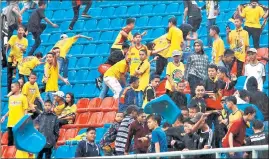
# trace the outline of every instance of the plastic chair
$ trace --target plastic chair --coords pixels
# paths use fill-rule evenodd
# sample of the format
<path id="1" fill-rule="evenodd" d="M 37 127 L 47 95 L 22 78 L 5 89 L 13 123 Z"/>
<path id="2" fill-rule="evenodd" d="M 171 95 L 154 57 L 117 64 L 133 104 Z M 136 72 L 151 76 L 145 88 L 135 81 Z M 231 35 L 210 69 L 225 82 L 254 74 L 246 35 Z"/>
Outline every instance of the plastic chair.
<path id="1" fill-rule="evenodd" d="M 179 5 L 178 3 L 170 3 L 167 7 L 165 13 L 169 13 L 170 14 L 174 13 L 178 13 L 179 9 L 178 11 Z"/>
<path id="2" fill-rule="evenodd" d="M 96 66 L 96 68 L 102 63 L 103 59 L 101 56 L 97 56 L 93 58 L 92 58 L 91 62 L 89 66 L 91 68 L 95 68 Z"/>
<path id="3" fill-rule="evenodd" d="M 1 145 L 7 145 L 8 143 L 8 132 L 7 132 L 3 133 L 3 135 L 1 137 Z"/>
<path id="4" fill-rule="evenodd" d="M 115 7 L 114 16 L 118 17 L 116 16 L 121 16 L 125 15 L 127 11 L 127 7 L 125 6 L 121 6 L 117 8 L 116 9 Z"/>
<path id="5" fill-rule="evenodd" d="M 77 62 L 76 68 L 87 68 L 90 62 L 90 58 L 88 57 L 84 57 L 80 58 Z"/>
<path id="6" fill-rule="evenodd" d="M 153 27 L 160 26 L 162 19 L 162 17 L 160 16 L 154 16 L 151 18 L 150 19 L 148 23 L 148 26 L 151 27 Z"/>
<path id="7" fill-rule="evenodd" d="M 64 85 L 61 87 L 61 91 L 65 92 L 63 93 L 73 92 L 73 90 L 71 85 Z M 73 81 L 71 79 L 68 80 Z"/>
<path id="8" fill-rule="evenodd" d="M 246 76 L 241 76 L 239 77 L 238 77 L 236 85 L 235 84 L 234 88 L 239 91 L 242 90 L 243 90 L 245 82 L 247 78 Z"/>
<path id="9" fill-rule="evenodd" d="M 91 44 L 87 45 L 84 47 L 83 54 L 94 54 L 96 47 L 96 45 L 94 44 Z"/>
<path id="10" fill-rule="evenodd" d="M 96 95 L 100 95 L 96 93 L 96 89 L 97 90 L 95 85 L 93 84 L 89 84 L 85 85 L 85 86 L 83 94 L 88 97 L 93 97 L 91 98 L 98 96 Z"/>
<path id="11" fill-rule="evenodd" d="M 55 153 L 54 157 L 57 158 L 70 158 L 69 151 L 69 145 L 61 145 L 63 146 L 59 146 L 55 152 Z"/>
<path id="12" fill-rule="evenodd" d="M 98 144 L 102 138 L 104 134 L 104 128 L 96 128 L 96 136 L 95 140 Z"/>
<path id="13" fill-rule="evenodd" d="M 138 15 L 140 10 L 140 6 L 138 5 L 134 5 L 129 7 L 127 12 L 127 16 L 131 16 Z"/>
<path id="14" fill-rule="evenodd" d="M 93 41 L 98 41 L 98 40 L 100 36 L 100 32 L 91 32 L 90 31 L 89 36 L 93 38 Z"/>
<path id="15" fill-rule="evenodd" d="M 96 112 L 92 113 L 92 114 L 87 124 L 87 126 L 99 127 L 103 126 L 102 121 L 103 116 L 103 112 Z"/>
<path id="16" fill-rule="evenodd" d="M 77 58 L 75 57 L 71 57 L 69 58 L 68 59 L 69 63 L 68 64 L 68 68 L 75 68 L 77 62 Z"/>
<path id="17" fill-rule="evenodd" d="M 102 122 L 103 124 L 107 123 L 111 123 L 114 122 L 116 114 L 117 113 L 113 111 L 111 112 L 106 112 L 103 117 Z"/>
<path id="18" fill-rule="evenodd" d="M 164 81 L 161 81 L 157 89 L 156 90 L 156 95 L 159 96 L 160 96 L 166 93 L 165 84 L 166 86 L 166 79 L 162 80 Z"/>
<path id="19" fill-rule="evenodd" d="M 83 30 L 83 28 L 85 24 L 85 22 L 83 21 L 77 21 L 74 26 L 74 30 Z"/>
<path id="20" fill-rule="evenodd" d="M 34 128 L 33 120 L 32 119 L 30 115 L 25 115 L 12 129 L 14 137 L 15 144 L 16 148 L 20 150 L 25 151 L 32 153 L 37 153 L 41 151 L 45 145 L 46 143 L 46 137 Z"/>
<path id="21" fill-rule="evenodd" d="M 102 44 L 98 45 L 96 49 L 95 54 L 108 54 L 109 52 L 109 45 L 107 44 Z"/>
<path id="22" fill-rule="evenodd" d="M 113 34 L 115 32 L 111 31 L 106 31 L 108 32 L 102 32 L 102 33 L 99 40 L 99 41 L 103 42 L 102 41 L 112 40 Z"/>
<path id="23" fill-rule="evenodd" d="M 166 8 L 166 5 L 164 4 L 159 4 L 157 5 L 153 8 L 153 9 L 151 13 L 154 14 L 164 13 Z"/>
<path id="24" fill-rule="evenodd" d="M 157 28 L 159 29 L 154 29 L 152 33 L 152 38 L 154 38 L 154 39 L 161 36 L 161 35 L 165 34 L 165 30 L 162 28 Z"/>
<path id="25" fill-rule="evenodd" d="M 74 13 L 72 9 L 68 9 L 65 13 L 64 19 L 68 20 L 66 19 L 70 20 L 73 19 L 74 15 Z"/>
<path id="26" fill-rule="evenodd" d="M 91 19 L 86 21 L 84 26 L 84 30 L 91 30 L 96 29 L 97 21 L 96 19 Z"/>
<path id="27" fill-rule="evenodd" d="M 79 97 L 83 95 L 84 85 L 82 84 L 75 84 L 73 87 L 73 91 L 76 92 L 76 96 Z"/>
<path id="28" fill-rule="evenodd" d="M 87 123 L 89 120 L 91 114 L 88 112 L 84 113 L 79 113 L 76 119 L 74 124 L 69 124 L 65 125 L 64 124 L 62 128 L 67 128 L 65 129 L 74 128 L 78 128 L 83 127 L 83 125 L 87 124 Z"/>
<path id="29" fill-rule="evenodd" d="M 105 8 L 102 10 L 101 17 L 108 17 L 112 15 L 113 15 L 113 14 L 115 10 L 115 8 L 113 7 L 108 7 L 106 8 Z"/>
<path id="30" fill-rule="evenodd" d="M 78 129 L 74 128 L 75 129 L 67 129 L 63 138 L 63 139 L 59 141 L 59 140 L 58 138 L 57 145 L 62 145 L 66 142 L 65 141 L 71 138 L 73 138 L 77 135 Z"/>
<path id="31" fill-rule="evenodd" d="M 268 48 L 260 48 L 256 51 L 258 51 L 257 54 L 257 59 L 265 65 L 266 65 L 267 61 L 263 60 L 262 61 L 262 57 L 268 57 Z"/>
<path id="32" fill-rule="evenodd" d="M 91 8 L 89 11 L 91 16 L 94 17 L 99 17 L 101 15 L 102 9 L 103 8 Z"/>
<path id="33" fill-rule="evenodd" d="M 145 16 L 138 18 L 136 21 L 136 27 L 143 27 L 147 26 L 148 20 L 149 20 L 147 16 Z"/>
<path id="34" fill-rule="evenodd" d="M 114 107 L 115 105 L 116 100 L 112 97 L 108 97 L 104 98 L 100 106 L 101 110 L 104 111 L 113 111 L 118 109 Z"/>
<path id="35" fill-rule="evenodd" d="M 50 36 L 48 42 L 53 42 L 54 43 L 60 40 L 60 38 L 61 34 L 59 33 L 55 33 L 51 35 Z"/>
<path id="36" fill-rule="evenodd" d="M 61 5 L 60 6 L 61 9 L 70 9 L 71 11 L 72 5 L 69 1 L 62 1 Z"/>
<path id="37" fill-rule="evenodd" d="M 110 25 L 110 19 L 102 19 L 98 22 L 97 29 L 105 29 L 109 27 Z"/>
<path id="38" fill-rule="evenodd" d="M 151 5 L 146 5 L 142 7 L 141 6 L 140 15 L 143 15 L 150 14 L 153 8 L 153 6 Z"/>
<path id="39" fill-rule="evenodd" d="M 111 20 L 110 27 L 112 29 L 118 28 L 122 27 L 123 21 L 121 18 L 118 18 Z"/>
<path id="40" fill-rule="evenodd" d="M 76 81 L 81 82 L 86 80 L 88 74 L 88 70 L 79 70 L 76 74 Z"/>
<path id="41" fill-rule="evenodd" d="M 15 146 L 7 146 L 5 151 L 3 153 L 1 157 L 2 158 L 15 158 L 16 149 Z"/>
<path id="42" fill-rule="evenodd" d="M 81 45 L 74 45 L 74 47 L 73 45 L 68 53 L 71 55 L 76 55 L 81 54 L 82 50 L 83 50 L 83 46 Z"/>
<path id="43" fill-rule="evenodd" d="M 59 8 L 60 6 L 58 1 L 50 1 L 47 6 L 48 9 L 52 9 L 55 10 Z"/>
<path id="44" fill-rule="evenodd" d="M 58 10 L 54 11 L 53 15 L 52 20 L 63 20 L 63 19 L 65 15 L 65 10 Z"/>
<path id="45" fill-rule="evenodd" d="M 60 25 L 60 30 L 64 32 L 64 31 L 68 30 L 69 26 L 71 22 L 72 21 L 63 21 Z"/>
<path id="46" fill-rule="evenodd" d="M 5 152 L 8 147 L 7 145 L 1 145 L 1 158 L 2 156 Z"/>
<path id="47" fill-rule="evenodd" d="M 169 16 L 165 16 L 163 17 L 160 25 L 166 27 L 168 24 L 169 19 L 174 16 L 167 15 Z"/>
<path id="48" fill-rule="evenodd" d="M 100 111 L 101 110 L 100 107 L 102 100 L 99 98 L 93 98 L 90 102 L 88 106 L 88 109 L 86 109 L 92 112 L 95 111 Z"/>
<path id="49" fill-rule="evenodd" d="M 88 75 L 87 80 L 88 81 L 92 81 L 96 78 L 100 76 L 100 74 L 98 70 L 94 69 L 92 71 L 91 69 Z"/>

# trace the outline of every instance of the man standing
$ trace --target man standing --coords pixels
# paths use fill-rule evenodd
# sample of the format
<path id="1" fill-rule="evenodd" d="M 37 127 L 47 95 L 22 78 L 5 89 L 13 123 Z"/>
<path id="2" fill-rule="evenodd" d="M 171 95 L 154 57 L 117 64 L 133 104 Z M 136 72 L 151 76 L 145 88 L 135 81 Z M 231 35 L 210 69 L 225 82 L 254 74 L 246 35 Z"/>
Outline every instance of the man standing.
<path id="1" fill-rule="evenodd" d="M 248 77 L 247 78 L 245 84 L 244 89 L 246 89 L 246 84 L 248 80 L 249 77 L 254 76 L 257 80 L 258 84 L 258 88 L 261 92 L 263 89 L 263 84 L 265 80 L 265 66 L 257 60 L 256 53 L 257 55 L 257 50 L 254 48 L 252 48 L 247 51 L 247 52 L 249 59 L 249 63 L 245 65 L 245 67 L 244 71 L 245 71 L 244 75 Z"/>
<path id="2" fill-rule="evenodd" d="M 143 92 L 149 83 L 150 73 L 150 63 L 148 61 L 147 50 L 142 50 L 139 52 L 140 60 L 141 61 L 138 67 L 135 71 L 134 75 L 139 78 L 139 86 L 137 90 L 137 105 L 140 107 L 142 107 L 143 101 Z"/>
<path id="3" fill-rule="evenodd" d="M 41 41 L 40 36 L 45 29 L 47 24 L 41 23 L 42 18 L 43 19 L 48 23 L 55 28 L 59 27 L 58 26 L 57 24 L 53 23 L 46 17 L 44 11 L 45 13 L 46 3 L 42 0 L 40 0 L 38 3 L 39 8 L 32 12 L 31 16 L 28 22 L 28 28 L 27 26 L 28 32 L 31 32 L 35 41 L 34 46 L 33 44 L 32 48 L 28 54 L 29 56 L 33 55 L 35 51 L 39 46 L 41 43 Z"/>
<path id="4" fill-rule="evenodd" d="M 187 107 L 187 98 L 185 93 L 184 92 L 186 85 L 185 87 L 185 82 L 183 81 L 181 81 L 176 84 L 176 88 L 174 92 L 172 92 L 171 98 L 175 103 L 178 107 L 179 108 L 183 111 L 182 109 Z M 182 115 L 183 113 L 181 111 Z"/>
<path id="5" fill-rule="evenodd" d="M 72 46 L 78 39 L 79 38 L 84 38 L 89 40 L 93 40 L 91 39 L 93 38 L 82 35 L 76 35 L 72 37 L 68 38 L 69 37 L 65 34 L 63 34 L 60 36 L 60 40 L 55 44 L 53 48 L 59 48 L 60 53 L 59 56 L 58 58 L 57 56 L 59 67 L 59 71 L 62 72 L 63 72 L 63 77 L 66 78 L 68 77 L 68 58 L 67 60 L 66 56 Z"/>
<path id="6" fill-rule="evenodd" d="M 6 12 L 5 14 L 7 19 L 8 31 L 8 39 L 10 39 L 10 38 L 13 34 L 14 30 L 18 29 L 18 25 L 20 24 L 22 20 L 22 16 L 20 12 L 20 9 L 18 4 L 19 2 L 15 0 L 11 0 L 13 1 L 10 1 L 10 3 L 6 8 Z"/>
<path id="7" fill-rule="evenodd" d="M 153 75 L 150 80 L 150 84 L 146 87 L 143 93 L 144 93 L 144 97 L 143 106 L 142 105 L 143 109 L 147 103 L 156 98 L 156 90 L 159 85 L 160 81 L 160 76 L 156 75 Z"/>
<path id="8" fill-rule="evenodd" d="M 220 60 L 220 62 L 216 65 L 221 66 L 227 68 L 228 74 L 230 77 L 232 74 L 237 75 L 237 61 L 235 59 L 234 51 L 230 49 L 226 49 L 224 52 L 224 54 L 222 60 Z"/>
<path id="9" fill-rule="evenodd" d="M 203 82 L 207 77 L 207 71 L 209 62 L 208 57 L 204 52 L 203 47 L 203 43 L 202 41 L 198 39 L 199 40 L 195 40 L 194 45 L 195 53 L 188 57 L 188 58 L 184 75 L 186 80 L 188 81 L 191 89 L 191 94 L 194 96 L 196 85 Z"/>
<path id="10" fill-rule="evenodd" d="M 246 128 L 248 127 L 247 123 L 251 121 L 255 118 L 256 112 L 256 111 L 253 107 L 249 106 L 250 107 L 245 108 L 243 117 L 240 119 L 233 122 L 229 128 L 227 133 L 223 139 L 222 140 L 222 146 L 225 148 L 241 147 L 244 143 L 245 136 L 246 132 Z M 230 158 L 243 158 L 243 152 L 230 152 L 229 155 Z"/>
<path id="11" fill-rule="evenodd" d="M 235 26 L 235 30 L 230 31 L 228 28 L 227 33 L 227 35 L 226 36 L 228 44 L 230 44 L 230 48 L 234 51 L 234 56 L 236 57 L 237 69 L 237 77 L 241 76 L 242 74 L 243 67 L 246 57 L 246 51 L 248 50 L 249 46 L 249 33 L 245 30 L 242 28 L 242 24 L 243 20 L 242 18 L 238 16 L 239 17 L 235 17 L 234 22 Z"/>
<path id="12" fill-rule="evenodd" d="M 74 26 L 79 17 L 79 10 L 81 5 L 83 4 L 87 5 L 86 6 L 81 16 L 87 18 L 91 18 L 91 16 L 87 14 L 92 4 L 92 0 L 72 0 L 72 4 L 74 15 L 73 19 L 72 20 L 72 21 L 69 26 L 69 30 L 73 30 L 73 26 Z"/>
<path id="13" fill-rule="evenodd" d="M 206 91 L 213 93 L 217 93 L 217 75 L 218 67 L 214 64 L 210 64 L 208 67 L 208 77 L 205 81 L 205 91 Z"/>
<path id="14" fill-rule="evenodd" d="M 224 52 L 225 48 L 224 43 L 220 36 L 219 35 L 220 31 L 218 26 L 214 25 L 212 27 L 211 25 L 210 32 L 210 37 L 211 35 L 214 39 L 212 51 L 212 55 L 213 59 L 212 61 L 216 64 L 218 64 L 222 59 Z"/>
<path id="15" fill-rule="evenodd" d="M 137 92 L 134 90 L 138 89 L 139 85 L 139 78 L 134 76 L 131 76 L 129 81 L 130 85 L 129 87 L 125 88 L 125 89 L 122 94 L 123 97 L 124 95 L 124 104 L 121 103 L 119 107 L 120 112 L 121 111 L 125 111 L 128 106 L 131 105 L 137 105 L 138 100 L 137 99 Z"/>

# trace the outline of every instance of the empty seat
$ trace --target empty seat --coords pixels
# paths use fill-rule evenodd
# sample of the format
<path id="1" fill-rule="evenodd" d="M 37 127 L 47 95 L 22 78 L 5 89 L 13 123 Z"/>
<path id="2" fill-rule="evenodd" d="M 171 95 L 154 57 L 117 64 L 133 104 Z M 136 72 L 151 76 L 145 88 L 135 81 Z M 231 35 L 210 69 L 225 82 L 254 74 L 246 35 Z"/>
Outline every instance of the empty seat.
<path id="1" fill-rule="evenodd" d="M 79 70 L 76 74 L 76 81 L 79 82 L 86 81 L 88 73 L 88 70 Z"/>
<path id="2" fill-rule="evenodd" d="M 71 57 L 69 58 L 68 59 L 69 62 L 68 63 L 68 68 L 75 68 L 77 62 L 77 58 L 75 57 Z"/>
<path id="3" fill-rule="evenodd" d="M 66 11 L 65 14 L 64 19 L 69 20 L 73 19 L 74 15 L 74 11 L 71 9 L 70 9 Z"/>
<path id="4" fill-rule="evenodd" d="M 143 16 L 145 17 L 141 17 L 136 20 L 136 27 L 143 27 L 147 26 L 148 20 L 149 20 L 147 16 Z"/>
<path id="5" fill-rule="evenodd" d="M 65 136 L 66 129 L 61 128 L 60 130 L 59 128 L 59 134 L 58 141 L 60 141 L 64 140 L 64 136 Z"/>
<path id="6" fill-rule="evenodd" d="M 53 9 L 54 10 L 59 8 L 60 6 L 58 1 L 50 1 L 47 6 L 48 9 Z"/>
<path id="7" fill-rule="evenodd" d="M 7 146 L 6 150 L 4 151 L 1 157 L 2 158 L 15 158 L 16 149 L 15 146 Z"/>
<path id="8" fill-rule="evenodd" d="M 153 9 L 151 13 L 153 14 L 164 13 L 166 8 L 166 5 L 164 4 L 159 4 L 157 5 L 156 5 Z"/>
<path id="9" fill-rule="evenodd" d="M 172 17 L 175 17 L 173 16 L 170 15 L 162 17 L 162 20 L 160 25 L 164 27 L 166 27 L 168 24 L 169 19 Z"/>
<path id="10" fill-rule="evenodd" d="M 8 132 L 7 132 L 3 133 L 3 134 L 1 138 L 1 145 L 7 145 L 8 143 Z M 3 107 L 2 106 L 2 108 L 3 108 Z"/>
<path id="11" fill-rule="evenodd" d="M 87 78 L 88 81 L 92 81 L 96 78 L 100 76 L 100 74 L 98 70 L 96 69 L 92 69 L 94 70 L 90 70 L 90 71 Z"/>
<path id="12" fill-rule="evenodd" d="M 97 29 L 104 29 L 109 27 L 110 25 L 110 19 L 102 19 L 98 22 Z"/>
<path id="13" fill-rule="evenodd" d="M 101 110 L 104 111 L 113 111 L 118 109 L 115 107 L 116 100 L 112 97 L 107 97 L 105 98 L 104 98 L 100 106 Z"/>
<path id="14" fill-rule="evenodd" d="M 122 16 L 126 14 L 127 8 L 126 6 L 121 6 L 117 8 L 115 8 L 114 15 L 115 16 Z"/>
<path id="15" fill-rule="evenodd" d="M 100 44 L 99 46 L 98 44 L 97 50 L 96 48 L 95 54 L 108 54 L 109 52 L 109 45 L 107 44 Z"/>
<path id="16" fill-rule="evenodd" d="M 81 45 L 76 45 L 72 46 L 69 52 L 70 55 L 74 55 L 81 54 L 82 50 L 83 50 L 83 46 Z"/>
<path id="17" fill-rule="evenodd" d="M 101 15 L 102 9 L 103 8 L 91 8 L 89 11 L 91 16 L 94 17 L 99 17 Z"/>
<path id="18" fill-rule="evenodd" d="M 141 6 L 140 14 L 143 15 L 151 13 L 151 12 L 153 8 L 153 6 L 151 5 L 146 5 L 142 7 Z"/>
<path id="19" fill-rule="evenodd" d="M 84 30 L 89 30 L 96 29 L 97 21 L 96 19 L 91 19 L 86 21 L 84 26 Z"/>
<path id="20" fill-rule="evenodd" d="M 140 6 L 138 5 L 134 5 L 129 7 L 127 12 L 127 16 L 131 16 L 138 15 L 140 10 Z"/>
<path id="21" fill-rule="evenodd" d="M 102 33 L 100 37 L 99 41 L 103 41 L 112 40 L 113 34 L 115 32 L 111 31 L 105 31 L 107 32 L 102 32 Z"/>
<path id="22" fill-rule="evenodd" d="M 177 3 L 170 3 L 166 8 L 165 14 L 166 13 L 170 13 L 168 14 L 174 13 L 178 13 L 179 4 Z"/>
<path id="23" fill-rule="evenodd" d="M 76 68 L 87 68 L 90 62 L 90 58 L 88 57 L 84 57 L 80 58 L 77 62 L 77 64 Z"/>
<path id="24" fill-rule="evenodd" d="M 96 90 L 97 90 L 95 85 L 93 84 L 87 84 L 86 86 L 85 84 L 84 93 L 83 94 L 88 97 L 97 97 L 95 96 L 100 94 L 96 94 Z"/>
<path id="25" fill-rule="evenodd" d="M 62 1 L 61 6 L 60 8 L 65 9 L 70 9 L 71 11 L 72 5 L 70 2 L 71 1 Z"/>
<path id="26" fill-rule="evenodd" d="M 152 38 L 156 38 L 159 37 L 165 33 L 165 30 L 162 28 L 157 28 L 159 29 L 154 29 L 154 31 L 152 33 Z"/>
<path id="27" fill-rule="evenodd" d="M 111 123 L 114 122 L 116 114 L 117 113 L 113 111 L 111 112 L 106 112 L 103 117 L 102 122 L 103 124 L 107 123 Z"/>
<path id="28" fill-rule="evenodd" d="M 75 84 L 73 87 L 73 91 L 76 92 L 76 96 L 79 97 L 81 97 L 83 95 L 84 85 L 82 84 Z"/>
<path id="29" fill-rule="evenodd" d="M 65 141 L 71 138 L 73 138 L 77 135 L 78 129 L 74 128 L 72 129 L 68 129 L 66 130 L 63 138 L 61 139 L 63 140 L 59 140 L 58 138 L 57 145 L 62 145 L 66 142 Z"/>
<path id="30" fill-rule="evenodd" d="M 60 38 L 61 34 L 59 33 L 55 33 L 51 35 L 50 35 L 48 43 L 49 42 L 53 42 L 54 43 L 60 40 Z"/>
<path id="31" fill-rule="evenodd" d="M 91 59 L 91 62 L 89 66 L 91 68 L 97 67 L 96 68 L 102 63 L 103 59 L 103 57 L 101 56 L 97 56 Z"/>
<path id="32" fill-rule="evenodd" d="M 100 32 L 91 32 L 90 31 L 89 36 L 93 38 L 93 41 L 97 41 L 98 40 L 100 36 Z"/>
<path id="33" fill-rule="evenodd" d="M 63 91 L 66 95 L 66 93 L 73 92 L 72 86 L 70 85 L 64 85 L 61 87 L 61 91 Z M 71 81 L 72 81 L 70 78 L 68 79 Z"/>
<path id="34" fill-rule="evenodd" d="M 54 11 L 52 19 L 55 20 L 63 20 L 65 15 L 65 10 L 57 10 L 55 11 Z"/>
<path id="35" fill-rule="evenodd" d="M 79 100 L 77 104 L 77 110 L 84 108 L 88 108 L 86 107 L 89 105 L 90 101 L 91 100 L 87 98 L 83 98 Z"/>
<path id="36" fill-rule="evenodd" d="M 74 124 L 69 124 L 65 125 L 64 124 L 62 128 L 68 128 L 66 129 L 71 128 L 79 128 L 84 127 L 85 124 L 87 124 L 90 118 L 90 115 L 92 115 L 88 112 L 84 113 L 79 113 L 77 116 Z"/>
<path id="37" fill-rule="evenodd" d="M 123 21 L 121 18 L 118 18 L 111 20 L 110 27 L 111 29 L 118 28 L 122 27 Z"/>
<path id="38" fill-rule="evenodd" d="M 96 136 L 95 140 L 98 144 L 99 143 L 103 136 L 105 132 L 104 133 L 104 128 L 100 127 L 102 128 L 96 128 Z"/>
<path id="39" fill-rule="evenodd" d="M 84 47 L 83 54 L 94 54 L 96 47 L 96 45 L 94 44 L 91 44 L 87 45 Z"/>
<path id="40" fill-rule="evenodd" d="M 88 106 L 88 110 L 91 111 L 100 111 L 101 99 L 99 98 L 93 98 L 90 102 Z"/>
<path id="41" fill-rule="evenodd" d="M 82 30 L 85 24 L 85 22 L 83 21 L 77 21 L 74 26 L 74 30 Z M 69 25 L 68 24 L 68 26 L 69 26 Z"/>
<path id="42" fill-rule="evenodd" d="M 87 126 L 99 127 L 103 126 L 102 121 L 103 116 L 103 112 L 96 112 L 92 113 L 92 114 L 87 124 Z"/>
<path id="43" fill-rule="evenodd" d="M 45 15 L 48 19 L 52 19 L 53 13 L 53 11 L 49 10 L 45 10 Z"/>
<path id="44" fill-rule="evenodd" d="M 149 27 L 153 27 L 160 26 L 162 19 L 162 17 L 160 16 L 154 16 L 150 18 L 148 25 Z"/>
<path id="45" fill-rule="evenodd" d="M 1 145 L 1 154 L 0 152 L 2 158 L 2 154 L 3 155 L 5 151 L 8 147 L 7 145 Z"/>
<path id="46" fill-rule="evenodd" d="M 108 8 L 103 8 L 101 15 L 103 17 L 108 17 L 106 16 L 110 17 L 109 16 L 113 15 L 113 14 L 115 10 L 115 8 L 113 7 L 106 7 Z"/>

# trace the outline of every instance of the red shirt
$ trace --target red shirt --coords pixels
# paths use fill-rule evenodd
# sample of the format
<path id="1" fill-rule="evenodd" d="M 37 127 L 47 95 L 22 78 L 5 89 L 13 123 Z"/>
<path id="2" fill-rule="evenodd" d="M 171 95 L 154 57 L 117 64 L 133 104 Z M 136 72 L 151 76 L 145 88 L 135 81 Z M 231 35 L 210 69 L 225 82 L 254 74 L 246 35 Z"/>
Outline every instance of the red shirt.
<path id="1" fill-rule="evenodd" d="M 234 121 L 230 126 L 227 133 L 223 139 L 222 146 L 225 148 L 231 147 L 229 145 L 229 134 L 232 133 L 233 135 L 233 145 L 234 147 L 238 147 L 242 146 L 245 138 L 246 128 L 248 127 L 246 122 L 245 122 L 242 117 L 241 119 Z"/>

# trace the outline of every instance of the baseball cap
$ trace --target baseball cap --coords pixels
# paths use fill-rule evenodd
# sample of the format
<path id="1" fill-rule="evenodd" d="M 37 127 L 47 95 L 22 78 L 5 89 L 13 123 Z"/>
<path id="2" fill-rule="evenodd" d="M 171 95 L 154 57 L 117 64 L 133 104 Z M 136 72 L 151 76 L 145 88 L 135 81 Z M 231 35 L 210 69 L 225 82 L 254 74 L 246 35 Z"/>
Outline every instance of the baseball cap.
<path id="1" fill-rule="evenodd" d="M 190 119 L 193 123 L 197 123 L 201 118 L 203 114 L 204 113 L 199 112 L 191 119 Z"/>
<path id="2" fill-rule="evenodd" d="M 182 56 L 182 51 L 176 50 L 175 49 L 172 53 L 173 58 L 175 56 Z"/>
<path id="3" fill-rule="evenodd" d="M 65 95 L 64 92 L 60 91 L 56 91 L 58 92 L 52 93 L 52 95 L 62 97 L 60 98 L 64 98 Z"/>
<path id="4" fill-rule="evenodd" d="M 66 34 L 62 34 L 60 37 L 60 39 L 68 38 L 68 35 Z"/>
<path id="5" fill-rule="evenodd" d="M 250 48 L 247 52 L 247 54 L 250 54 L 257 53 L 257 50 L 254 48 Z"/>

